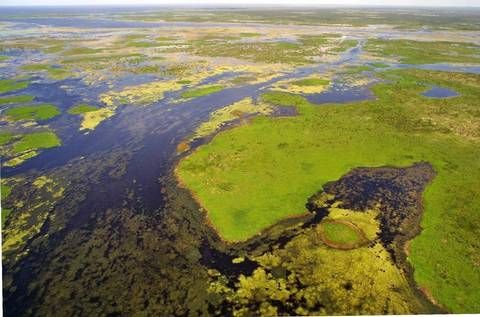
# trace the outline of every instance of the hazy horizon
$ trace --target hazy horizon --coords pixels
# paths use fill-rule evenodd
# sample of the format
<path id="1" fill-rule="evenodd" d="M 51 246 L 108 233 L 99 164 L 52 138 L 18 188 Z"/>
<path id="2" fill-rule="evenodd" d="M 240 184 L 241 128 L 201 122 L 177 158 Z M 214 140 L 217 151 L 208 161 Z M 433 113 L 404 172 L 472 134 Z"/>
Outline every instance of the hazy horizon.
<path id="1" fill-rule="evenodd" d="M 383 0 L 328 0 L 324 1 L 306 0 L 299 0 L 294 3 L 284 0 L 271 1 L 267 0 L 263 1 L 245 0 L 240 2 L 238 1 L 214 0 L 199 2 L 188 0 L 177 0 L 174 5 L 170 1 L 138 0 L 133 3 L 129 0 L 66 0 L 59 5 L 57 0 L 43 0 L 39 1 L 29 0 L 5 0 L 0 6 L 16 7 L 25 6 L 37 7 L 48 6 L 62 7 L 83 6 L 108 6 L 131 7 L 146 6 L 179 7 L 189 6 L 190 7 L 249 7 L 266 6 L 297 7 L 301 6 L 312 7 L 341 7 L 350 6 L 354 7 L 361 6 L 404 7 L 480 7 L 480 0 L 425 0 L 420 2 L 416 0 L 398 0 L 394 2 Z"/>

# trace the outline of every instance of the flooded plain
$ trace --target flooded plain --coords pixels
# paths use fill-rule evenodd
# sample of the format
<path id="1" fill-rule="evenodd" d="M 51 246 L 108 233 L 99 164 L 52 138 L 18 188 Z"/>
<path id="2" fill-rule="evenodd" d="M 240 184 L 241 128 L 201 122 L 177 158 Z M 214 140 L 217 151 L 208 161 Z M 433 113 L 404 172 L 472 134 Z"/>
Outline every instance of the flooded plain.
<path id="1" fill-rule="evenodd" d="M 39 131 L 53 131 L 61 141 L 61 146 L 34 149 L 36 155 L 18 164 L 2 165 L 1 178 L 13 189 L 7 201 L 2 196 L 2 206 L 13 210 L 5 221 L 4 234 L 11 247 L 3 249 L 4 301 L 7 316 L 48 315 L 63 307 L 66 315 L 127 315 L 135 313 L 174 315 L 230 315 L 245 308 L 258 309 L 258 303 L 250 302 L 244 306 L 228 302 L 241 287 L 238 283 L 265 269 L 272 276 L 285 279 L 292 272 L 270 263 L 263 257 L 286 257 L 282 250 L 288 245 L 297 247 L 318 234 L 315 230 L 335 202 L 332 198 L 309 214 L 285 219 L 246 241 L 230 243 L 221 237 L 197 199 L 180 184 L 174 174 L 177 163 L 227 130 L 246 125 L 260 117 L 269 117 L 273 120 L 302 115 L 293 107 L 277 105 L 268 113 L 238 111 L 226 118 L 214 132 L 191 141 L 185 150 L 179 152 L 179 145 L 193 137 L 201 124 L 212 120 L 213 113 L 248 99 L 260 110 L 264 94 L 287 91 L 298 82 L 297 93 L 317 107 L 334 104 L 340 107 L 375 100 L 374 85 L 391 81 L 382 74 L 395 69 L 429 70 L 479 74 L 480 66 L 466 63 L 440 63 L 410 64 L 390 57 L 380 60 L 386 66 L 372 67 L 372 53 L 364 48 L 372 37 L 415 38 L 424 36 L 422 30 L 397 30 L 387 26 L 371 27 L 284 25 L 279 29 L 274 24 L 215 22 L 128 21 L 107 16 L 99 19 L 96 12 L 73 12 L 71 17 L 56 17 L 57 12 L 37 12 L 35 17 L 28 10 L 20 15 L 7 10 L 0 15 L 2 44 L 1 48 L 0 75 L 2 79 L 28 82 L 28 87 L 0 93 L 0 99 L 23 95 L 35 97 L 29 104 L 51 104 L 59 109 L 59 115 L 40 121 L 13 121 L 7 114 L 8 109 L 23 106 L 5 101 L 1 106 L 1 130 L 14 136 L 2 149 L 2 164 L 16 157 L 15 145 L 22 136 Z M 378 225 L 373 218 L 361 219 L 367 233 L 377 224 L 382 232 L 379 238 L 371 238 L 370 253 L 361 256 L 401 258 L 400 262 L 389 265 L 387 270 L 406 303 L 410 295 L 416 298 L 411 306 L 404 303 L 392 306 L 393 312 L 437 312 L 445 309 L 430 302 L 417 290 L 403 251 L 407 242 L 397 231 L 411 226 L 418 234 L 421 192 L 434 175 L 431 165 L 421 163 L 404 168 L 407 174 L 418 169 L 423 176 L 421 184 L 413 184 L 409 178 L 406 187 L 416 185 L 407 202 L 389 201 Z M 345 209 L 360 210 L 376 205 L 380 190 L 389 197 L 395 189 L 390 177 L 403 169 L 354 170 L 322 190 L 344 200 Z M 87 115 L 74 116 L 67 111 L 80 103 L 111 111 L 112 115 L 101 119 L 93 129 L 82 130 L 78 128 Z M 226 56 L 217 41 L 238 45 L 260 44 L 256 55 Z M 422 95 L 431 98 L 451 98 L 463 94 L 441 86 L 430 86 Z M 262 45 L 275 50 L 287 50 L 284 64 L 270 63 Z M 182 98 L 185 92 L 216 85 L 222 89 L 190 98 Z M 300 55 L 290 61 L 300 43 L 314 42 L 311 56 Z M 278 309 L 279 313 L 302 313 L 287 299 Z M 392 211 L 397 204 L 415 211 L 413 220 L 403 214 L 399 216 Z M 348 184 L 357 174 L 365 178 L 364 189 Z M 221 29 L 228 29 L 229 39 L 216 38 Z M 353 193 L 362 196 L 354 202 L 342 196 Z M 309 308 L 315 312 L 336 312 L 318 310 L 323 305 L 318 303 Z M 350 281 L 343 281 L 342 291 L 351 291 Z M 141 98 L 149 95 L 148 88 L 154 92 L 146 105 Z M 370 181 L 376 172 L 385 183 Z M 395 232 L 388 231 L 393 220 L 397 220 Z M 205 292 L 216 287 L 228 293 Z M 146 65 L 143 73 L 131 70 Z M 306 274 L 293 263 L 291 269 Z M 323 36 L 332 30 L 341 34 Z M 34 68 L 25 65 L 54 65 Z M 307 196 L 304 203 L 308 206 L 312 199 Z M 327 47 L 317 51 L 316 44 Z M 406 277 L 398 271 L 408 270 Z M 256 35 L 265 40 L 255 41 Z M 50 44 L 40 43 L 47 38 Z"/>

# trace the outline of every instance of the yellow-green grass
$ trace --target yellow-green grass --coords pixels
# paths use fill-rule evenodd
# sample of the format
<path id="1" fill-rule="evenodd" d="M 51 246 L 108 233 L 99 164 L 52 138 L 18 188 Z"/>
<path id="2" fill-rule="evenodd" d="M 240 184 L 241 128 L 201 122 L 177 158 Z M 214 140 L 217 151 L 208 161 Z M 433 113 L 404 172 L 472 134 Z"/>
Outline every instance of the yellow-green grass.
<path id="1" fill-rule="evenodd" d="M 350 223 L 342 221 L 326 221 L 321 224 L 322 236 L 327 240 L 333 244 L 338 244 L 340 247 L 345 246 L 352 246 L 362 242 L 363 238 L 360 233 L 358 228 L 356 228 Z"/>
<path id="2" fill-rule="evenodd" d="M 245 115 L 262 114 L 266 115 L 271 113 L 274 108 L 270 105 L 262 103 L 255 104 L 251 98 L 246 98 L 237 102 L 212 112 L 208 121 L 203 122 L 195 131 L 192 138 L 197 138 L 209 135 L 217 131 L 226 123 L 238 119 L 242 119 Z"/>
<path id="3" fill-rule="evenodd" d="M 1 212 L 1 225 L 3 228 L 3 225 L 9 214 L 10 214 L 11 210 L 7 208 L 4 208 L 4 202 L 6 198 L 10 195 L 11 191 L 11 187 L 7 185 L 3 184 L 1 184 L 1 207 L 2 205 Z"/>
<path id="4" fill-rule="evenodd" d="M 201 205 L 207 210 L 209 219 L 222 238 L 228 241 L 236 241 L 248 239 L 282 219 L 304 213 L 306 200 L 327 182 L 336 180 L 353 168 L 360 166 L 407 166 L 419 161 L 429 161 L 438 174 L 425 193 L 425 211 L 422 222 L 423 233 L 412 242 L 409 258 L 415 269 L 415 277 L 420 286 L 428 288 L 438 302 L 453 312 L 475 312 L 480 310 L 480 276 L 478 266 L 478 252 L 480 245 L 478 238 L 480 199 L 478 192 L 480 185 L 480 155 L 477 106 L 480 95 L 480 75 L 406 70 L 389 72 L 392 82 L 377 84 L 373 89 L 378 99 L 346 105 L 313 105 L 301 96 L 282 93 L 267 93 L 262 96 L 263 101 L 278 105 L 290 105 L 298 107 L 299 116 L 283 118 L 257 117 L 249 124 L 220 133 L 210 143 L 203 146 L 179 163 L 176 172 L 181 182 L 194 193 Z M 419 95 L 425 88 L 420 83 L 438 84 L 454 89 L 462 95 L 453 99 L 428 100 Z"/>
<path id="5" fill-rule="evenodd" d="M 3 166 L 8 167 L 12 167 L 17 166 L 21 164 L 27 160 L 36 156 L 40 153 L 39 152 L 35 150 L 28 150 L 24 152 L 23 152 L 16 156 L 10 159 L 3 164 Z"/>
<path id="6" fill-rule="evenodd" d="M 18 103 L 27 103 L 33 101 L 34 97 L 35 96 L 27 95 L 14 95 L 16 96 L 12 96 L 0 97 L 0 105 Z"/>
<path id="7" fill-rule="evenodd" d="M 204 96 L 221 91 L 225 88 L 223 85 L 209 85 L 201 87 L 192 89 L 186 91 L 181 94 L 181 98 L 194 98 Z"/>
<path id="8" fill-rule="evenodd" d="M 45 131 L 43 132 L 37 132 L 23 135 L 21 139 L 13 145 L 13 151 L 16 153 L 20 153 L 26 151 L 34 150 L 39 149 L 45 149 L 55 147 L 61 145 L 61 141 L 55 133 L 51 131 Z"/>
<path id="9" fill-rule="evenodd" d="M 93 106 L 88 104 L 77 104 L 68 110 L 69 115 L 70 114 L 74 114 L 75 115 L 93 111 L 98 110 L 98 107 Z"/>
<path id="10" fill-rule="evenodd" d="M 101 108 L 97 109 L 99 110 L 85 112 L 82 114 L 83 118 L 81 125 L 80 130 L 93 130 L 103 121 L 107 119 L 115 114 L 115 109 L 111 107 L 105 107 Z"/>
<path id="11" fill-rule="evenodd" d="M 54 105 L 50 104 L 37 104 L 39 105 L 26 106 L 22 106 L 6 109 L 5 113 L 9 120 L 17 121 L 22 120 L 45 120 L 50 119 L 60 114 L 60 110 Z"/>
<path id="12" fill-rule="evenodd" d="M 12 79 L 3 79 L 1 80 L 0 81 L 0 93 L 5 93 L 7 92 L 19 90 L 27 88 L 29 84 L 25 81 L 19 82 Z"/>

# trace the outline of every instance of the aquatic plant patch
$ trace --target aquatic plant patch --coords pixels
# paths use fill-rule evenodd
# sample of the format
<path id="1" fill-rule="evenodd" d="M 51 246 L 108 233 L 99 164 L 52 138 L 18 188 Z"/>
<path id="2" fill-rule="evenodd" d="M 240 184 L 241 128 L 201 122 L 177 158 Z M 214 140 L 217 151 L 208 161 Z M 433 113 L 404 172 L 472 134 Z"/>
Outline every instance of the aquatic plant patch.
<path id="1" fill-rule="evenodd" d="M 82 114 L 84 113 L 93 111 L 98 110 L 98 107 L 93 106 L 88 104 L 78 104 L 68 110 L 68 113 L 71 114 Z"/>
<path id="2" fill-rule="evenodd" d="M 23 103 L 28 103 L 34 100 L 34 96 L 28 95 L 14 95 L 12 96 L 0 97 L 0 105 L 6 104 Z"/>
<path id="3" fill-rule="evenodd" d="M 55 105 L 49 104 L 37 104 L 39 105 L 25 106 L 21 106 L 10 108 L 5 111 L 5 114 L 9 120 L 17 121 L 22 120 L 47 120 L 57 116 L 61 113 L 59 109 Z"/>
<path id="4" fill-rule="evenodd" d="M 190 98 L 194 98 L 204 96 L 218 92 L 224 89 L 225 87 L 221 85 L 207 85 L 209 86 L 204 86 L 188 90 L 181 93 L 181 98 L 186 98 L 186 99 Z"/>
<path id="5" fill-rule="evenodd" d="M 24 81 L 19 82 L 12 79 L 1 79 L 0 82 L 0 94 L 3 93 L 19 90 L 24 89 L 28 87 L 28 82 Z"/>
<path id="6" fill-rule="evenodd" d="M 45 149 L 55 147 L 61 145 L 61 141 L 55 133 L 51 131 L 45 131 L 43 132 L 37 132 L 23 135 L 20 140 L 13 145 L 13 151 L 16 153 L 20 153 L 26 151 L 34 150 L 39 149 Z"/>

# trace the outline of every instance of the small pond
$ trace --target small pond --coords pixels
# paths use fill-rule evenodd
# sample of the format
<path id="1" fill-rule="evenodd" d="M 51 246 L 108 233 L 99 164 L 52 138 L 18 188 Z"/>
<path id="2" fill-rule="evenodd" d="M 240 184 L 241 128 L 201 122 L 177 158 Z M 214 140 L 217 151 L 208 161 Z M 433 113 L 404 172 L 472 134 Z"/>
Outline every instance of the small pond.
<path id="1" fill-rule="evenodd" d="M 424 96 L 432 98 L 445 98 L 458 96 L 458 93 L 450 89 L 436 86 L 434 86 L 421 94 Z"/>

